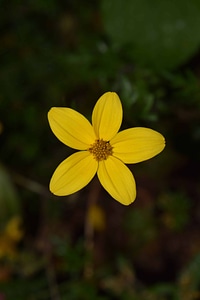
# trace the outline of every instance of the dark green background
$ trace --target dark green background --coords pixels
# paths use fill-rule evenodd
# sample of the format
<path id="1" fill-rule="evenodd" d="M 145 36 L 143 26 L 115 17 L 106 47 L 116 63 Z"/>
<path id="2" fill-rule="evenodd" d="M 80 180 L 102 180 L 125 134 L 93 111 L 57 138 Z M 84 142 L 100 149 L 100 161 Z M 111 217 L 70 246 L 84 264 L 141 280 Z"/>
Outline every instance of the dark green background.
<path id="1" fill-rule="evenodd" d="M 200 144 L 200 6 L 199 1 L 135 0 L 79 1 L 31 0 L 24 2 L 12 1 L 0 1 L 1 34 L 0 39 L 0 127 L 2 131 L 0 137 L 0 240 L 5 227 L 12 216 L 20 215 L 23 221 L 24 237 L 17 247 L 17 256 L 13 261 L 7 257 L 0 257 L 0 295 L 7 300 L 73 299 L 168 300 L 191 300 L 199 298 L 200 270 L 200 190 L 199 186 Z M 167 144 L 166 149 L 156 158 L 130 167 L 136 179 L 137 187 L 137 200 L 130 206 L 124 207 L 111 198 L 95 179 L 86 187 L 74 195 L 59 198 L 50 194 L 48 186 L 52 173 L 60 162 L 73 152 L 58 141 L 49 128 L 46 112 L 53 106 L 65 106 L 73 108 L 90 118 L 93 107 L 98 98 L 106 91 L 116 91 L 120 96 L 124 111 L 123 128 L 144 126 L 157 130 L 165 136 Z M 99 193 L 98 202 L 105 216 L 105 231 L 95 231 L 92 240 L 94 246 L 92 252 L 88 251 L 85 224 L 90 195 Z M 90 276 L 85 275 L 85 267 L 92 266 L 94 273 Z"/>

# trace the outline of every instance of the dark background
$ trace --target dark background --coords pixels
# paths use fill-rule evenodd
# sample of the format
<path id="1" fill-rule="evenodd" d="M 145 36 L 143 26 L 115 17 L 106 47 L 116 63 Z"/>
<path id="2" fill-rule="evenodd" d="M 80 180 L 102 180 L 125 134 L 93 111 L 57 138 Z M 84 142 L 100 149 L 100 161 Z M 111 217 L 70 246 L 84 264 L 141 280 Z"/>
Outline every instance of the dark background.
<path id="1" fill-rule="evenodd" d="M 0 232 L 0 299 L 7 300 L 77 299 L 164 300 L 172 299 L 189 300 L 200 299 L 200 188 L 199 184 L 200 144 L 200 1 L 159 1 L 137 0 L 79 1 L 32 0 L 24 1 L 1 1 L 0 20 L 1 24 L 0 35 Z M 59 163 L 74 151 L 57 140 L 49 128 L 47 113 L 52 106 L 66 106 L 77 110 L 90 119 L 93 107 L 99 97 L 106 91 L 116 91 L 120 97 L 124 109 L 123 128 L 143 126 L 157 130 L 165 136 L 167 145 L 162 153 L 151 160 L 131 166 L 137 185 L 137 200 L 127 208 L 114 200 L 103 190 L 96 178 L 80 192 L 67 197 L 55 197 L 48 190 L 49 179 Z"/>

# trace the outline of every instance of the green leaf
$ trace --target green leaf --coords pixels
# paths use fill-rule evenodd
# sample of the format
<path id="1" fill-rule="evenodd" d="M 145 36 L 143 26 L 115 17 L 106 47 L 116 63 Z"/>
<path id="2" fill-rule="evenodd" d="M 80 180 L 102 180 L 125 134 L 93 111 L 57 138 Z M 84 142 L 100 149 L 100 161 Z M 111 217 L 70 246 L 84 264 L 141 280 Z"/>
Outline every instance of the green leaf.
<path id="1" fill-rule="evenodd" d="M 105 29 L 115 47 L 122 49 L 126 49 L 134 60 L 135 63 L 153 68 L 159 70 L 163 68 L 168 69 L 174 68 L 186 62 L 197 51 L 200 44 L 200 1 L 196 0 L 161 0 L 156 0 L 152 1 L 146 0 L 104 0 L 102 3 L 102 10 Z"/>

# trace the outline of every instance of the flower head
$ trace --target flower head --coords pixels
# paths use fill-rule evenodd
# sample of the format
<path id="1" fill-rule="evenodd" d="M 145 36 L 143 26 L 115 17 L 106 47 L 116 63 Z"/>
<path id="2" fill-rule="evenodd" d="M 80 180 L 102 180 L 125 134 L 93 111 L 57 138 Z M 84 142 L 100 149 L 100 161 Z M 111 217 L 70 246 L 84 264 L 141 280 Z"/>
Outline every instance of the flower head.
<path id="1" fill-rule="evenodd" d="M 100 97 L 93 110 L 92 117 L 92 124 L 81 114 L 70 108 L 59 108 L 55 107 L 51 108 L 48 114 L 48 118 L 51 129 L 58 139 L 66 145 L 79 151 L 73 154 L 66 159 L 58 166 L 53 175 L 50 182 L 50 189 L 53 194 L 60 196 L 68 195 L 74 193 L 87 185 L 97 173 L 100 182 L 106 191 L 116 200 L 125 205 L 128 205 L 134 201 L 136 197 L 136 189 L 134 177 L 129 169 L 125 164 L 136 163 L 152 158 L 163 150 L 165 146 L 165 141 L 163 136 L 158 132 L 148 128 L 138 127 L 128 129 L 118 132 L 122 122 L 122 106 L 118 95 L 114 92 L 107 92 Z"/>
<path id="2" fill-rule="evenodd" d="M 19 216 L 13 216 L 7 223 L 5 226 L 4 230 L 1 232 L 0 233 L 0 259 L 6 257 L 11 258 L 11 259 L 15 257 L 17 253 L 17 244 L 22 238 L 24 234 L 24 233 L 21 227 L 22 223 L 21 217 Z"/>

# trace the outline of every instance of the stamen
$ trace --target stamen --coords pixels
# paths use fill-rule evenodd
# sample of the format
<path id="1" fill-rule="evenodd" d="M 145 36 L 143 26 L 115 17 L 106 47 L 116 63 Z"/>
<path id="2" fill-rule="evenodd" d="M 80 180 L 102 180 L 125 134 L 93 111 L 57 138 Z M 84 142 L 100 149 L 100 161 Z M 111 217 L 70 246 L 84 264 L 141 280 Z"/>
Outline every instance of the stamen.
<path id="1" fill-rule="evenodd" d="M 105 141 L 101 139 L 97 139 L 94 144 L 92 144 L 90 148 L 88 150 L 92 155 L 93 153 L 94 158 L 98 161 L 106 160 L 108 157 L 109 156 L 113 154 L 112 147 L 108 141 Z"/>

